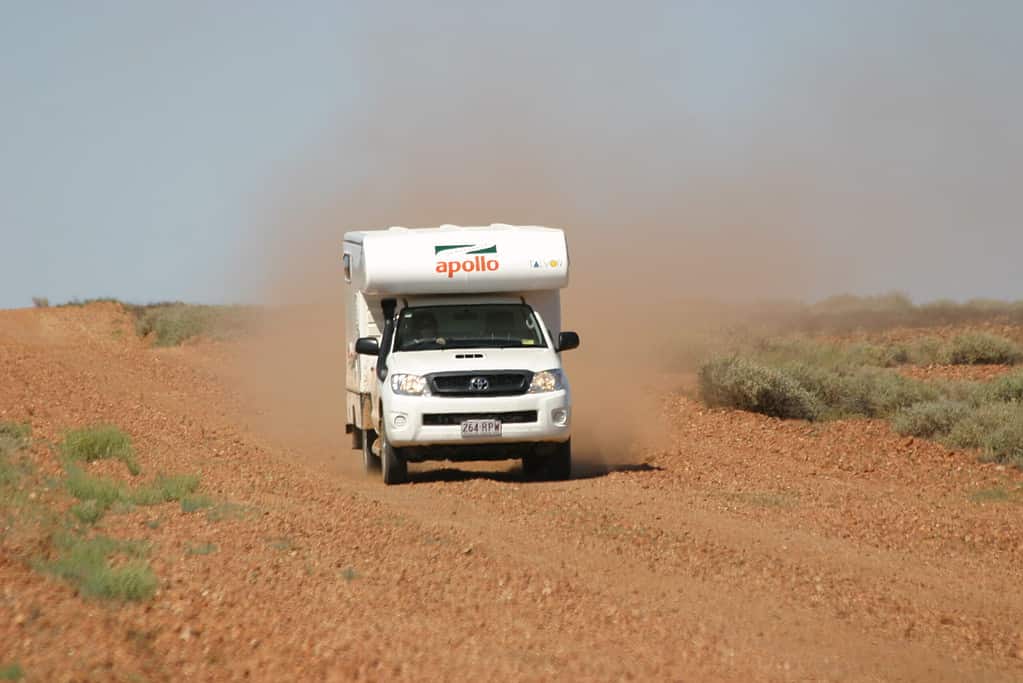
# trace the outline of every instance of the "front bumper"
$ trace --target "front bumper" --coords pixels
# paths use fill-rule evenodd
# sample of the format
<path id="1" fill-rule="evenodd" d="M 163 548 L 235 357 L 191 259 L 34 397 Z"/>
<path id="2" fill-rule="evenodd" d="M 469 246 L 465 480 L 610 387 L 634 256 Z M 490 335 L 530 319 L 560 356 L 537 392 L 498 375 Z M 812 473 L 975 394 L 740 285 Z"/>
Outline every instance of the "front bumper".
<path id="1" fill-rule="evenodd" d="M 569 391 L 561 391 L 498 397 L 464 397 L 404 396 L 389 392 L 384 398 L 382 418 L 389 442 L 397 447 L 445 445 L 444 446 L 546 442 L 566 442 L 571 436 L 571 416 Z M 462 437 L 460 424 L 442 425 L 424 425 L 423 414 L 505 413 L 503 412 L 537 411 L 536 422 L 502 423 L 502 434 L 497 437 Z M 555 424 L 553 413 L 561 410 L 568 412 L 564 425 Z"/>

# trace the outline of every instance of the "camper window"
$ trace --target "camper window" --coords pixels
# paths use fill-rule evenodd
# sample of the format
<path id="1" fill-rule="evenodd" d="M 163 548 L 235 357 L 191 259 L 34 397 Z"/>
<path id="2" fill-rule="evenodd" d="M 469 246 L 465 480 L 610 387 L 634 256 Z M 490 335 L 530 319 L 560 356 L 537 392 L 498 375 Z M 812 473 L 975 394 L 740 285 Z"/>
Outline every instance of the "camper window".
<path id="1" fill-rule="evenodd" d="M 400 314 L 394 350 L 398 352 L 452 348 L 547 347 L 538 322 L 530 306 L 519 304 L 476 304 L 456 306 L 429 306 L 405 308 Z"/>

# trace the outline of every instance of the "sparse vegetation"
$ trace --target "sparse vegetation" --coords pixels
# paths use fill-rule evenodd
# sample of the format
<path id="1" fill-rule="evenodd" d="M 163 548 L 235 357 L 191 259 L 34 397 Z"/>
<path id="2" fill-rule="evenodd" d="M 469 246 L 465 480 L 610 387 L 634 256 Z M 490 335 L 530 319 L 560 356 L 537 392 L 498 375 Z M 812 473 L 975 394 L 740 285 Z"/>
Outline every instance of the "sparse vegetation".
<path id="1" fill-rule="evenodd" d="M 203 556 L 218 552 L 218 547 L 216 544 L 208 542 L 196 545 L 188 545 L 186 549 L 186 555 L 193 556 Z"/>
<path id="2" fill-rule="evenodd" d="M 253 510 L 248 506 L 238 504 L 229 502 L 223 502 L 209 508 L 206 514 L 208 520 L 214 522 L 218 522 L 231 519 L 243 519 L 252 514 Z"/>
<path id="3" fill-rule="evenodd" d="M 998 486 L 980 490 L 970 495 L 970 499 L 974 502 L 983 503 L 993 503 L 1014 502 L 1023 500 L 1023 488 L 1018 488 L 1011 490 L 1003 486 Z"/>
<path id="4" fill-rule="evenodd" d="M 984 386 L 980 393 L 982 400 L 1005 402 L 1023 402 L 1023 371 L 1016 371 L 1016 372 L 1002 376 L 990 382 Z"/>
<path id="5" fill-rule="evenodd" d="M 901 410 L 893 419 L 893 426 L 896 432 L 906 435 L 929 438 L 948 434 L 953 427 L 970 413 L 971 407 L 967 402 L 945 399 L 934 401 L 924 401 L 909 406 Z"/>
<path id="6" fill-rule="evenodd" d="M 59 306 L 83 306 L 101 303 L 113 303 L 122 307 L 133 319 L 136 332 L 140 337 L 151 337 L 156 346 L 175 346 L 197 337 L 219 340 L 232 338 L 251 330 L 257 307 L 240 305 L 204 305 L 179 302 L 161 302 L 141 305 L 123 302 L 115 298 L 102 297 L 82 300 L 74 299 Z"/>
<path id="7" fill-rule="evenodd" d="M 33 297 L 32 300 L 33 306 L 36 308 L 48 308 L 50 305 L 49 299 L 45 297 Z"/>
<path id="8" fill-rule="evenodd" d="M 60 448 L 63 458 L 74 461 L 91 462 L 97 460 L 113 458 L 122 461 L 132 475 L 139 475 L 140 469 L 135 459 L 130 437 L 115 426 L 107 425 L 100 425 L 68 431 Z"/>
<path id="9" fill-rule="evenodd" d="M 204 337 L 218 340 L 232 337 L 249 329 L 252 324 L 252 308 L 243 306 L 214 306 L 186 304 L 178 302 L 172 302 L 141 306 L 128 307 L 135 318 L 136 332 L 143 337 L 152 336 L 157 346 L 175 346 L 195 337 Z"/>
<path id="10" fill-rule="evenodd" d="M 987 383 L 967 382 L 929 382 L 911 379 L 889 369 L 909 359 L 940 356 L 945 362 L 960 364 L 996 363 L 1003 364 L 1020 361 L 1019 346 L 1007 339 L 989 334 L 969 333 L 939 344 L 928 338 L 919 344 L 886 346 L 870 344 L 841 345 L 804 339 L 758 342 L 749 346 L 745 354 L 711 360 L 703 364 L 698 375 L 700 396 L 710 406 L 734 408 L 773 416 L 814 420 L 859 417 L 891 419 L 894 430 L 901 434 L 934 439 L 954 448 L 979 448 L 987 459 L 1023 467 L 1023 372 L 1008 374 Z"/>
<path id="11" fill-rule="evenodd" d="M 25 676 L 22 667 L 17 663 L 10 663 L 8 664 L 0 664 L 0 681 L 20 681 Z"/>
<path id="12" fill-rule="evenodd" d="M 199 510 L 212 508 L 215 504 L 215 501 L 209 497 L 201 495 L 192 495 L 180 499 L 181 508 L 182 512 L 191 513 Z"/>
<path id="13" fill-rule="evenodd" d="M 68 493 L 83 502 L 72 508 L 72 513 L 82 522 L 95 523 L 108 509 L 117 504 L 149 506 L 167 502 L 182 501 L 184 508 L 184 503 L 199 486 L 199 477 L 195 475 L 158 476 L 150 483 L 131 489 L 122 483 L 109 478 L 91 475 L 76 466 L 69 466 L 66 482 Z"/>
<path id="14" fill-rule="evenodd" d="M 151 505 L 182 500 L 196 491 L 199 485 L 199 477 L 195 475 L 176 475 L 172 476 L 158 475 L 153 482 L 137 489 L 130 495 L 130 501 L 138 505 Z"/>
<path id="15" fill-rule="evenodd" d="M 716 407 L 729 407 L 761 413 L 775 417 L 813 420 L 819 417 L 820 407 L 812 395 L 797 382 L 777 369 L 766 367 L 740 357 L 733 357 L 713 360 L 702 367 L 699 372 L 700 395 L 708 405 Z"/>
<path id="16" fill-rule="evenodd" d="M 26 444 L 31 434 L 31 426 L 26 424 L 13 422 L 0 422 L 0 454 L 16 450 Z"/>
<path id="17" fill-rule="evenodd" d="M 1023 348 L 1010 340 L 992 334 L 980 332 L 971 332 L 958 335 L 941 351 L 941 357 L 944 363 L 958 365 L 995 364 L 1010 365 L 1018 363 L 1023 359 Z"/>
<path id="18" fill-rule="evenodd" d="M 58 558 L 52 561 L 40 563 L 39 568 L 72 583 L 83 595 L 105 599 L 139 601 L 147 599 L 155 592 L 158 582 L 144 557 L 148 554 L 148 546 L 140 542 L 120 541 L 103 536 L 89 538 L 66 536 L 57 540 Z M 117 555 L 128 559 L 114 566 L 110 560 Z"/>

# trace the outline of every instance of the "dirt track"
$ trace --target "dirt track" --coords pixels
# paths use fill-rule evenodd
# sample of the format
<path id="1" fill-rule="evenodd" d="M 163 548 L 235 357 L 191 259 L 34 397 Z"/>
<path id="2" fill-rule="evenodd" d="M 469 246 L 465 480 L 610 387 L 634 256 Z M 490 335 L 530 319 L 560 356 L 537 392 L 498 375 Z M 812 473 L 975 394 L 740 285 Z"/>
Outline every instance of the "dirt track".
<path id="1" fill-rule="evenodd" d="M 67 427 L 110 421 L 132 434 L 145 472 L 201 472 L 204 493 L 249 507 L 253 512 L 218 521 L 168 505 L 104 517 L 105 534 L 154 541 L 153 565 L 162 582 L 158 595 L 148 604 L 117 606 L 82 600 L 66 584 L 41 576 L 10 555 L 0 556 L 0 662 L 19 661 L 29 680 L 172 680 L 188 674 L 197 680 L 506 679 L 551 680 L 1023 680 L 1023 508 L 1016 502 L 982 502 L 975 494 L 997 486 L 1013 489 L 1023 483 L 1019 472 L 977 463 L 975 455 L 895 436 L 880 422 L 852 421 L 815 425 L 705 409 L 680 395 L 664 397 L 671 436 L 628 466 L 582 466 L 581 477 L 564 483 L 523 484 L 513 464 L 454 471 L 435 465 L 414 470 L 412 486 L 387 487 L 358 473 L 341 432 L 289 439 L 241 399 L 229 376 L 231 348 L 220 344 L 151 350 L 134 338 L 124 315 L 113 304 L 84 308 L 0 312 L 0 420 L 29 420 L 36 436 L 33 457 L 56 476 L 60 471 L 49 447 Z M 187 546 L 209 541 L 219 548 L 210 555 L 189 555 Z"/>

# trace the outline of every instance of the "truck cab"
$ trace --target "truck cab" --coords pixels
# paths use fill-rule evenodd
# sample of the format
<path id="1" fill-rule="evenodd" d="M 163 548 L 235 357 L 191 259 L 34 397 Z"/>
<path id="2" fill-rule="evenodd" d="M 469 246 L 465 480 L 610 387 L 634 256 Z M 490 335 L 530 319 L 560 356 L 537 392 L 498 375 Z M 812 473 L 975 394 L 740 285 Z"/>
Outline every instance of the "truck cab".
<path id="1" fill-rule="evenodd" d="M 579 345 L 578 334 L 561 330 L 560 289 L 568 283 L 568 254 L 563 231 L 543 227 L 495 225 L 475 228 L 449 226 L 412 230 L 401 228 L 346 233 L 344 257 L 347 293 L 347 428 L 367 470 L 381 469 L 386 484 L 405 481 L 408 462 L 521 459 L 527 477 L 565 479 L 571 475 L 571 396 L 560 354 Z"/>

